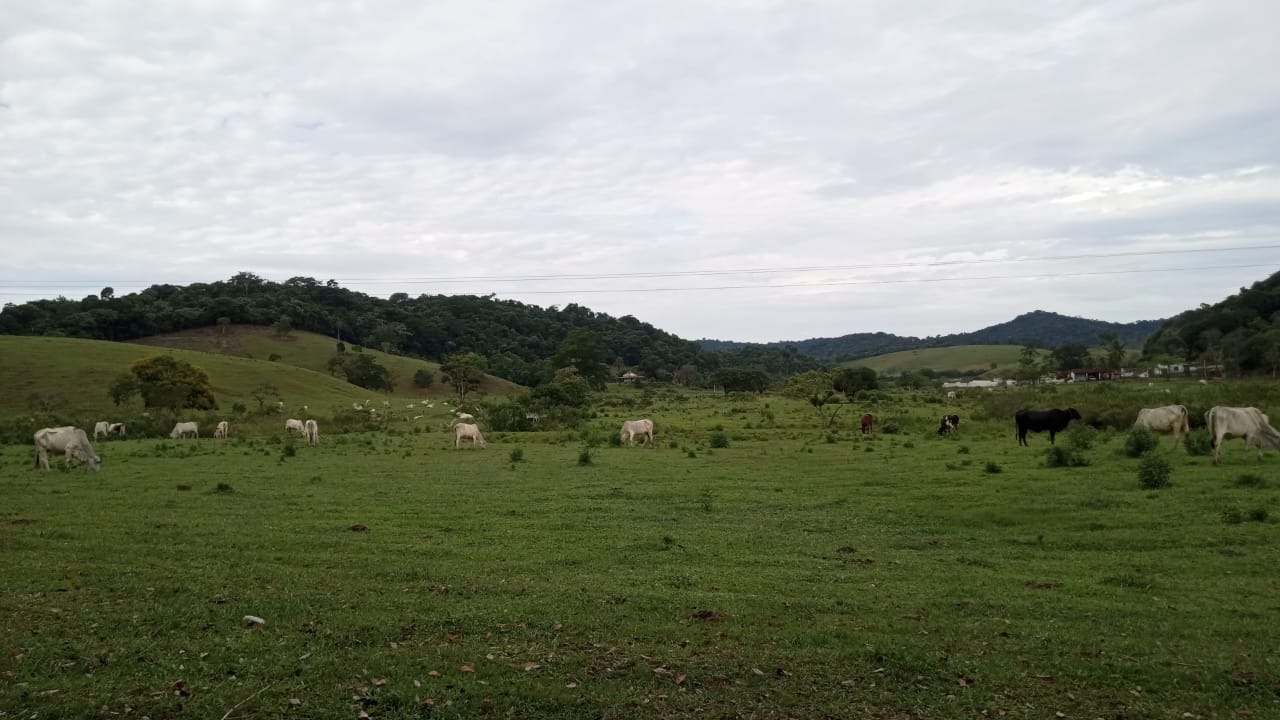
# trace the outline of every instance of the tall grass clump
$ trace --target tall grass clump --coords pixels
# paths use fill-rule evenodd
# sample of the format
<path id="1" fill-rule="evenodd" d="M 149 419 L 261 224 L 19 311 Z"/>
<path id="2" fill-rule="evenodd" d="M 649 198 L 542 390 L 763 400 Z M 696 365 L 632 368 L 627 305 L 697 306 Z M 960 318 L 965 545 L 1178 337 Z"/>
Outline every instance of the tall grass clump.
<path id="1" fill-rule="evenodd" d="M 1172 468 L 1170 464 L 1164 457 L 1157 455 L 1148 455 L 1142 461 L 1138 470 L 1138 480 L 1143 489 L 1159 489 L 1169 486 L 1171 480 Z"/>
<path id="2" fill-rule="evenodd" d="M 1124 451 L 1127 456 L 1133 458 L 1141 457 L 1154 450 L 1158 443 L 1158 436 L 1150 429 L 1144 426 L 1136 426 L 1131 428 L 1126 436 Z"/>
<path id="3" fill-rule="evenodd" d="M 1066 446 L 1052 445 L 1045 451 L 1046 465 L 1051 468 L 1070 467 L 1081 467 L 1089 465 L 1088 461 L 1080 450 Z"/>
<path id="4" fill-rule="evenodd" d="M 709 438 L 709 444 L 711 448 L 717 449 L 728 448 L 729 446 L 729 440 L 727 436 L 724 432 L 717 431 L 712 433 Z"/>
<path id="5" fill-rule="evenodd" d="M 1185 449 L 1188 455 L 1197 456 L 1206 456 L 1212 454 L 1213 451 L 1211 439 L 1207 430 L 1203 429 L 1198 429 L 1192 431 L 1184 436 L 1183 440 Z"/>

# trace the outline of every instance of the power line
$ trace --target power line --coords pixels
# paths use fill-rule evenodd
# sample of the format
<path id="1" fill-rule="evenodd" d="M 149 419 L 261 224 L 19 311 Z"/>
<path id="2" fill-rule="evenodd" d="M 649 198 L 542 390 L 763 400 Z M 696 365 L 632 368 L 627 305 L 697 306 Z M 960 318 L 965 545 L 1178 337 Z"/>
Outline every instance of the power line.
<path id="1" fill-rule="evenodd" d="M 1211 270 L 1273 268 L 1277 263 L 1245 264 L 1101 271 L 1089 271 L 1034 274 L 968 276 L 960 277 L 859 280 L 709 286 L 686 286 L 635 288 L 596 288 L 553 290 L 514 290 L 513 295 L 546 295 L 675 292 L 801 288 L 811 288 L 841 286 L 938 283 L 953 282 L 1030 279 L 1052 279 L 1097 276 L 1153 274 L 1159 273 L 1206 271 Z M 0 293 L 0 296 L 25 296 L 29 293 Z"/>
<path id="2" fill-rule="evenodd" d="M 1174 249 L 1011 258 L 983 258 L 979 259 L 833 265 L 823 265 L 715 270 L 662 271 L 574 274 L 441 276 L 410 276 L 399 278 L 333 278 L 337 282 L 345 284 L 386 285 L 438 284 L 479 282 L 531 282 L 666 278 L 824 272 L 861 270 L 927 268 L 976 265 L 1011 264 L 1034 262 L 1056 262 L 1074 260 L 1095 260 L 1128 257 L 1142 257 L 1280 249 L 1280 244 Z M 0 281 L 4 288 L 63 288 L 152 285 L 157 283 L 140 280 L 78 280 Z"/>

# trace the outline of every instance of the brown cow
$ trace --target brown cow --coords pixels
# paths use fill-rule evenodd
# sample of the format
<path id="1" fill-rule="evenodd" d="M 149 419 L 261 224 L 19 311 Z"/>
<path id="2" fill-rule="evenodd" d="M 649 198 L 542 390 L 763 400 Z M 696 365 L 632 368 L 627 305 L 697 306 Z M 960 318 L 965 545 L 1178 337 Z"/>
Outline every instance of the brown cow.
<path id="1" fill-rule="evenodd" d="M 861 416 L 861 434 L 868 434 L 872 432 L 873 424 L 873 416 L 869 412 Z"/>

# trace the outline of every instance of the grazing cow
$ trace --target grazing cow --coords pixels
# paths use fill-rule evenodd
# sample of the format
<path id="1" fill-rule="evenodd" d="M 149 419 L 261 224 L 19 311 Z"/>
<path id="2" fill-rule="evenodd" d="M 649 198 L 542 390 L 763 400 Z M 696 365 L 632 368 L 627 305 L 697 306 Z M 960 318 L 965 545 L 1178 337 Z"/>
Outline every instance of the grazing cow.
<path id="1" fill-rule="evenodd" d="M 861 423 L 860 425 L 862 434 L 870 434 L 873 429 L 873 415 L 869 413 L 865 413 L 861 418 Z"/>
<path id="2" fill-rule="evenodd" d="M 170 434 L 171 439 L 182 438 L 190 435 L 197 438 L 199 437 L 197 422 L 178 422 L 174 427 Z"/>
<path id="3" fill-rule="evenodd" d="M 946 395 L 947 400 L 948 399 L 955 399 L 956 395 L 955 391 L 948 391 Z"/>
<path id="4" fill-rule="evenodd" d="M 225 420 L 218 423 L 215 429 L 214 438 L 227 438 L 229 434 L 229 423 Z"/>
<path id="5" fill-rule="evenodd" d="M 298 419 L 287 419 L 285 424 L 286 434 L 287 434 L 291 431 L 295 431 L 301 435 L 306 436 L 305 427 L 303 421 Z"/>
<path id="6" fill-rule="evenodd" d="M 620 433 L 621 440 L 629 445 L 634 445 L 634 438 L 637 436 L 643 436 L 648 443 L 652 446 L 654 425 L 651 419 L 641 419 L 633 421 L 624 421 Z"/>
<path id="7" fill-rule="evenodd" d="M 468 439 L 472 442 L 473 446 L 485 447 L 487 443 L 476 424 L 459 423 L 454 426 L 455 440 L 455 449 L 459 449 L 462 439 Z"/>
<path id="8" fill-rule="evenodd" d="M 1026 438 L 1027 432 L 1039 432 L 1048 431 L 1052 445 L 1057 433 L 1064 431 L 1071 420 L 1079 420 L 1083 418 L 1075 408 L 1071 407 L 1066 409 L 1052 409 L 1040 410 L 1020 409 L 1015 415 L 1019 445 L 1027 445 Z"/>
<path id="9" fill-rule="evenodd" d="M 108 435 L 118 435 L 123 438 L 126 434 L 126 425 L 123 423 L 111 423 L 108 428 Z"/>
<path id="10" fill-rule="evenodd" d="M 310 446 L 318 445 L 319 439 L 318 425 L 315 420 L 311 419 L 305 420 L 304 429 L 304 433 Z"/>
<path id="11" fill-rule="evenodd" d="M 48 451 L 63 452 L 68 460 L 75 459 L 86 464 L 94 470 L 100 470 L 101 459 L 93 450 L 87 435 L 82 429 L 72 426 L 64 426 L 52 428 L 43 428 L 33 435 L 36 448 L 36 468 L 49 471 Z"/>
<path id="12" fill-rule="evenodd" d="M 1256 407 L 1237 407 L 1215 406 L 1205 413 L 1205 417 L 1214 451 L 1214 465 L 1221 464 L 1221 447 L 1223 440 L 1235 437 L 1243 438 L 1245 443 L 1246 457 L 1250 448 L 1257 448 L 1257 459 L 1261 461 L 1263 446 L 1280 450 L 1280 434 L 1269 423 L 1269 418 Z"/>
<path id="13" fill-rule="evenodd" d="M 949 434 L 957 429 L 960 421 L 958 414 L 947 414 L 942 417 L 938 433 L 941 437 Z"/>
<path id="14" fill-rule="evenodd" d="M 1181 434 L 1189 432 L 1189 414 L 1187 408 L 1182 405 L 1171 405 L 1155 408 L 1145 408 L 1140 410 L 1133 427 L 1145 427 L 1160 433 L 1173 433 L 1175 448 L 1181 439 Z"/>
<path id="15" fill-rule="evenodd" d="M 95 425 L 93 439 L 98 440 L 100 436 L 104 437 L 109 435 L 110 429 L 110 423 L 106 421 L 98 421 Z"/>

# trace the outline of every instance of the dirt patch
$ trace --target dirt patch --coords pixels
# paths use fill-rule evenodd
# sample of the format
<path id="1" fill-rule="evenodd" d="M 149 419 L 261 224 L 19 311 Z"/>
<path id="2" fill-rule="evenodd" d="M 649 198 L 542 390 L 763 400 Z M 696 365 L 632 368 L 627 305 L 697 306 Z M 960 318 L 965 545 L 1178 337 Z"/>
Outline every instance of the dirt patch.
<path id="1" fill-rule="evenodd" d="M 1025 583 L 1026 587 L 1033 589 L 1050 589 L 1060 587 L 1061 583 L 1056 581 L 1038 580 L 1032 580 Z"/>
<path id="2" fill-rule="evenodd" d="M 717 622 L 724 620 L 725 615 L 721 612 L 709 609 L 698 609 L 689 614 L 686 618 L 690 619 Z"/>

